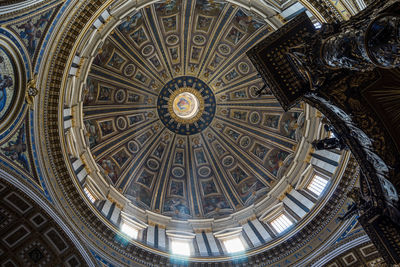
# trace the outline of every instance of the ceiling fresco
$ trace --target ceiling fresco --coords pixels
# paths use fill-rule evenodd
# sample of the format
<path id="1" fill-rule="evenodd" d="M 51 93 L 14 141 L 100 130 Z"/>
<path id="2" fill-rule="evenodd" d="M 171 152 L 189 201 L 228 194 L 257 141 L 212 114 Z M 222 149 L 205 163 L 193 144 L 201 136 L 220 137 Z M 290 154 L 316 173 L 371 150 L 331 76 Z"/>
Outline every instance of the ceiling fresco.
<path id="1" fill-rule="evenodd" d="M 231 213 L 257 201 L 275 186 L 292 160 L 298 140 L 302 136 L 303 110 L 300 105 L 285 114 L 277 100 L 269 93 L 257 97 L 257 91 L 265 85 L 244 52 L 272 31 L 271 27 L 251 13 L 229 3 L 201 1 L 171 1 L 153 4 L 127 17 L 106 39 L 94 60 L 83 91 L 83 121 L 86 131 L 86 141 L 94 158 L 105 178 L 138 207 L 182 219 L 220 217 Z"/>

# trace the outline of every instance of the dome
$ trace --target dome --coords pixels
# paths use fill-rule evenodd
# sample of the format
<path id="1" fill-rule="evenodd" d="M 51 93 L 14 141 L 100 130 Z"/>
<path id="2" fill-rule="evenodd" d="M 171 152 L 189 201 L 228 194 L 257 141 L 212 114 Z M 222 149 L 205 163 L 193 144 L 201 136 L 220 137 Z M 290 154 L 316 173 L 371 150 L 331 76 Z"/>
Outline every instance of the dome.
<path id="1" fill-rule="evenodd" d="M 172 1 L 154 4 L 128 15 L 109 35 L 94 59 L 83 90 L 83 122 L 86 134 L 86 142 L 104 179 L 120 192 L 137 207 L 180 219 L 199 218 L 219 218 L 244 208 L 262 199 L 279 182 L 293 158 L 298 142 L 303 134 L 304 114 L 304 104 L 288 112 L 283 112 L 275 98 L 267 91 L 260 96 L 258 92 L 265 86 L 246 54 L 247 50 L 272 31 L 271 27 L 255 14 L 228 3 L 202 1 L 193 1 L 191 8 L 182 1 Z"/>
<path id="2" fill-rule="evenodd" d="M 327 137 L 330 133 L 323 128 L 323 115 L 307 103 L 299 103 L 286 113 L 270 91 L 245 53 L 273 33 L 277 26 L 268 19 L 269 13 L 224 1 L 195 1 L 151 2 L 142 5 L 129 1 L 109 3 L 79 35 L 72 51 L 68 52 L 68 72 L 61 78 L 54 78 L 42 99 L 45 111 L 42 125 L 48 154 L 42 154 L 46 172 L 53 172 L 56 179 L 51 181 L 58 198 L 69 203 L 72 218 L 79 218 L 80 229 L 97 246 L 103 243 L 117 248 L 123 259 L 137 261 L 136 255 L 150 255 L 166 261 L 175 257 L 199 263 L 241 260 L 245 254 L 248 259 L 268 256 L 270 263 L 279 261 L 300 248 L 299 242 L 309 242 L 331 222 L 344 202 L 343 189 L 356 179 L 355 163 L 348 151 L 314 151 L 311 144 L 314 140 Z M 56 66 L 46 65 L 51 73 L 48 77 L 63 76 L 65 55 L 62 49 Z M 77 31 L 71 30 L 64 33 L 74 35 Z M 63 49 L 70 48 L 66 43 Z"/>
<path id="3" fill-rule="evenodd" d="M 348 51 L 327 45 L 355 35 L 378 30 L 391 15 L 380 13 L 388 10 L 385 1 L 350 0 L 333 3 L 310 0 L 301 1 L 251 0 L 104 0 L 30 1 L 6 0 L 0 7 L 0 190 L 3 202 L 0 206 L 0 230 L 4 233 L 0 247 L 0 265 L 15 266 L 56 264 L 68 266 L 299 266 L 318 266 L 396 263 L 398 256 L 395 244 L 398 175 L 396 113 L 393 107 L 399 75 L 399 70 L 376 68 L 364 72 L 327 69 L 324 54 L 303 53 L 319 47 L 320 38 L 328 38 L 323 47 L 339 55 Z M 372 38 L 362 57 L 373 61 L 380 47 Z M 309 80 L 314 90 L 300 87 Z M 311 39 L 306 35 L 321 27 Z"/>

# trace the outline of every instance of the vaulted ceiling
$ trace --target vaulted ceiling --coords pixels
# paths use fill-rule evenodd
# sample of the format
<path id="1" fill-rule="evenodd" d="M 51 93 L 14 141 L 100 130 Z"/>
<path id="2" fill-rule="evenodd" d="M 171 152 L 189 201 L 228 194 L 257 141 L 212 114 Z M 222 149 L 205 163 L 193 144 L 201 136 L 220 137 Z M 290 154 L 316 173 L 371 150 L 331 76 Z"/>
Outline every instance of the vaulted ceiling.
<path id="1" fill-rule="evenodd" d="M 271 27 L 254 14 L 230 3 L 199 1 L 172 1 L 165 3 L 154 4 L 129 15 L 107 38 L 93 62 L 83 93 L 83 118 L 91 151 L 103 173 L 116 188 L 140 207 L 180 218 L 207 217 L 218 217 L 249 205 L 267 193 L 279 181 L 290 162 L 302 131 L 304 115 L 300 106 L 289 112 L 283 112 L 277 100 L 267 90 L 261 98 L 256 93 L 265 85 L 244 52 L 272 31 Z M 173 91 L 184 87 L 196 88 L 204 102 L 205 110 L 200 118 L 186 122 L 171 119 L 168 101 Z"/>
<path id="2" fill-rule="evenodd" d="M 329 245 L 348 237 L 354 226 L 353 220 L 342 222 L 337 219 L 353 201 L 345 196 L 345 191 L 353 186 L 358 176 L 358 167 L 349 152 L 332 151 L 318 152 L 311 148 L 312 140 L 330 135 L 323 128 L 323 115 L 303 102 L 286 113 L 265 85 L 246 55 L 246 51 L 285 23 L 279 14 L 294 1 L 208 1 L 204 0 L 130 1 L 28 1 L 4 11 L 6 15 L 0 19 L 1 92 L 0 117 L 0 179 L 13 181 L 13 185 L 23 189 L 27 195 L 5 182 L 1 182 L 0 230 L 4 233 L 0 245 L 0 263 L 17 265 L 64 264 L 129 265 L 167 266 L 175 261 L 175 256 L 171 256 L 169 231 L 180 230 L 192 238 L 193 253 L 188 264 L 260 266 L 268 264 L 309 263 L 317 250 L 326 251 Z M 220 236 L 232 230 L 240 232 L 246 250 L 241 255 L 228 255 Z M 327 187 L 318 194 L 313 194 L 307 187 L 316 173 L 324 177 Z M 281 214 L 286 214 L 293 224 L 286 231 L 278 232 L 270 222 Z M 125 221 L 141 227 L 138 239 L 129 239 L 120 229 Z M 327 18 L 340 17 L 336 11 L 328 13 Z M 313 9 L 312 20 L 322 15 Z M 177 257 L 178 263 L 187 264 L 186 259 Z"/>

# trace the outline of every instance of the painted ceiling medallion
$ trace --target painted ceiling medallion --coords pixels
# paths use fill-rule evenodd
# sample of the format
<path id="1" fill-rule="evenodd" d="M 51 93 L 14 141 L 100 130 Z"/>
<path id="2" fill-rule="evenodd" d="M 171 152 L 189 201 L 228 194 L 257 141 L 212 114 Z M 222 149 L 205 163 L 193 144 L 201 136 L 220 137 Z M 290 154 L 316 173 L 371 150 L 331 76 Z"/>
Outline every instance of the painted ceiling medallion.
<path id="1" fill-rule="evenodd" d="M 188 120 L 192 118 L 197 115 L 200 109 L 199 106 L 199 101 L 197 97 L 193 94 L 189 92 L 184 92 L 177 95 L 172 102 L 174 103 L 172 105 L 174 114 L 180 118 L 186 120 Z M 183 87 L 184 91 L 189 90 L 189 88 L 184 88 Z"/>
<path id="2" fill-rule="evenodd" d="M 174 79 L 167 83 L 160 92 L 158 99 L 157 108 L 160 119 L 168 129 L 178 134 L 186 135 L 190 135 L 198 133 L 205 129 L 211 122 L 214 116 L 216 108 L 216 104 L 215 97 L 212 91 L 204 82 L 197 78 L 189 76 L 182 76 Z"/>

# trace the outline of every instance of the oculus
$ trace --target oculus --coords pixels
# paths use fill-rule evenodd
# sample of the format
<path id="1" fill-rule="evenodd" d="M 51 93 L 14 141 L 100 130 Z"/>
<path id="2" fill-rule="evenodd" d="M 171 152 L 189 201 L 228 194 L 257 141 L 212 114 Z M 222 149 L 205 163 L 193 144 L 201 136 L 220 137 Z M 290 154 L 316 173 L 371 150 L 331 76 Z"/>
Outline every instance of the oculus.
<path id="1" fill-rule="evenodd" d="M 181 76 L 173 79 L 164 85 L 160 92 L 157 103 L 157 110 L 160 118 L 164 125 L 170 130 L 176 133 L 184 135 L 189 135 L 198 133 L 208 127 L 214 116 L 216 108 L 216 102 L 215 97 L 211 89 L 201 80 L 195 77 L 187 76 Z"/>
<path id="2" fill-rule="evenodd" d="M 185 92 L 178 94 L 173 101 L 172 108 L 173 106 L 173 111 L 175 115 L 183 119 L 190 119 L 194 117 L 198 113 L 200 109 L 199 102 L 198 98 L 193 94 L 189 92 Z"/>

